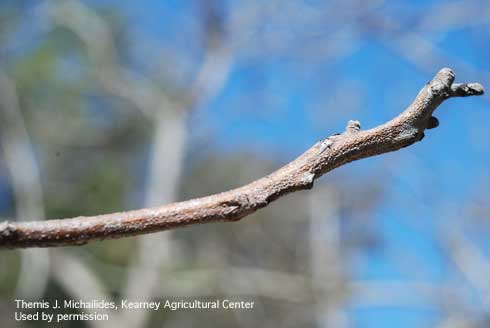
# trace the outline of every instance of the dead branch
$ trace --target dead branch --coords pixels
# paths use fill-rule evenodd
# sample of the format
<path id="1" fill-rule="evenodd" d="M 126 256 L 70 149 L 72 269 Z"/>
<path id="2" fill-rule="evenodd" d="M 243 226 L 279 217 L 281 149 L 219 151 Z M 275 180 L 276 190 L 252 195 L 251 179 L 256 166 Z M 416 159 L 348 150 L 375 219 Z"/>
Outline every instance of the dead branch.
<path id="1" fill-rule="evenodd" d="M 90 241 L 117 238 L 178 228 L 191 225 L 222 221 L 236 221 L 266 206 L 276 199 L 290 192 L 312 188 L 314 180 L 326 173 L 349 162 L 397 150 L 422 140 L 425 129 L 437 127 L 438 121 L 432 115 L 434 111 L 444 100 L 454 97 L 463 97 L 483 94 L 483 88 L 479 83 L 461 84 L 453 83 L 455 76 L 451 69 L 443 68 L 429 83 L 424 86 L 410 106 L 397 117 L 386 123 L 369 130 L 361 131 L 359 121 L 349 121 L 345 133 L 331 136 L 318 142 L 295 160 L 269 175 L 237 189 L 201 198 L 171 204 L 159 207 L 87 217 L 31 222 L 0 222 L 0 248 L 41 247 L 76 245 L 81 245 Z"/>

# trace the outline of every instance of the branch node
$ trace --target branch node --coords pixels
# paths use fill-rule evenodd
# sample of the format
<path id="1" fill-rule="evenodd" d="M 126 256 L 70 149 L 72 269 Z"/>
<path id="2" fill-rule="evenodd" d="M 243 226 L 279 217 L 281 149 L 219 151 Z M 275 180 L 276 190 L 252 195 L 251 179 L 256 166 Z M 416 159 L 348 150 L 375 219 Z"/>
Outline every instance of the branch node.
<path id="1" fill-rule="evenodd" d="M 311 189 L 313 187 L 313 183 L 315 176 L 316 175 L 310 172 L 305 172 L 301 177 L 301 183 L 302 183 L 309 189 Z"/>
<path id="2" fill-rule="evenodd" d="M 427 126 L 427 129 L 431 129 L 435 128 L 439 126 L 439 121 L 436 117 L 432 116 L 429 119 Z"/>
<path id="3" fill-rule="evenodd" d="M 349 120 L 346 126 L 346 132 L 349 133 L 355 133 L 360 131 L 361 127 L 361 123 L 357 120 Z"/>

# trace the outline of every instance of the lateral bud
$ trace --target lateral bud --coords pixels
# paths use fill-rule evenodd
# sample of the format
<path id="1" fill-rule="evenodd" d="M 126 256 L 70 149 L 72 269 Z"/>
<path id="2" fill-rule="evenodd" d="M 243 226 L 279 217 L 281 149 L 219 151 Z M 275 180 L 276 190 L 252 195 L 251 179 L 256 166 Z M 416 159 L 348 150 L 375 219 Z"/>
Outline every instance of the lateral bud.
<path id="1" fill-rule="evenodd" d="M 361 123 L 357 120 L 349 120 L 346 127 L 346 132 L 349 133 L 355 133 L 360 131 L 361 127 Z"/>

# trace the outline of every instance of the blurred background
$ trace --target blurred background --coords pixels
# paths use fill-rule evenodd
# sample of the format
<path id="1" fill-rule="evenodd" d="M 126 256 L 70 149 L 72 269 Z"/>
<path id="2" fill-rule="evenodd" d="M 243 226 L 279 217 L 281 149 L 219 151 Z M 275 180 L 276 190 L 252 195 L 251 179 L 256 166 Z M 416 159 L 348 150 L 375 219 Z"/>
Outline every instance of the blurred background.
<path id="1" fill-rule="evenodd" d="M 376 126 L 399 114 L 441 67 L 453 67 L 460 82 L 479 82 L 490 89 L 490 3 L 485 0 L 449 1 L 385 1 L 381 0 L 305 1 L 126 1 L 29 1 L 1 0 L 0 5 L 0 215 L 1 219 L 28 220 L 98 214 L 158 205 L 223 191 L 262 177 L 296 157 L 320 139 L 343 130 L 348 119 L 359 119 L 364 129 Z M 313 190 L 291 194 L 237 223 L 205 225 L 139 237 L 93 243 L 82 247 L 0 251 L 0 316 L 3 327 L 48 327 L 47 322 L 15 323 L 13 299 L 40 300 L 69 299 L 102 300 L 225 299 L 255 301 L 254 310 L 220 311 L 121 311 L 111 314 L 111 322 L 70 322 L 65 327 L 445 327 L 488 327 L 490 323 L 490 160 L 489 97 L 447 100 L 436 113 L 442 125 L 427 132 L 424 141 L 393 153 L 351 163 L 318 180 Z"/>

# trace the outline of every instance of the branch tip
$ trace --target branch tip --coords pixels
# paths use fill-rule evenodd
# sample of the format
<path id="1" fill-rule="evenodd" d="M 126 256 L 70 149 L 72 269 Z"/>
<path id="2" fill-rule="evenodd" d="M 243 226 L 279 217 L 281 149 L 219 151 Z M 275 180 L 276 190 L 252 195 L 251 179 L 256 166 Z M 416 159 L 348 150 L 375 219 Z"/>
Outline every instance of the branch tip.
<path id="1" fill-rule="evenodd" d="M 483 86 L 479 83 L 456 83 L 458 84 L 453 84 L 451 87 L 451 96 L 458 97 L 464 97 L 476 95 L 480 95 L 484 94 L 484 90 Z"/>
<path id="2" fill-rule="evenodd" d="M 435 79 L 439 79 L 442 82 L 449 86 L 454 82 L 455 78 L 455 74 L 453 70 L 449 68 L 446 67 L 441 69 L 436 76 Z"/>

